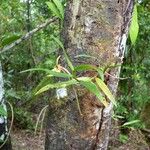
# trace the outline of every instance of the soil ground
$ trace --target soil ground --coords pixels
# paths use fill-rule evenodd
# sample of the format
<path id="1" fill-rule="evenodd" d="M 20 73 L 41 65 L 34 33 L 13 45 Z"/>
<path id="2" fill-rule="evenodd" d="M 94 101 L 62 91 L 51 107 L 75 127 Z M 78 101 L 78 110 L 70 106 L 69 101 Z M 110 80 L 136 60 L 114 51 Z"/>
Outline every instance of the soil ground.
<path id="1" fill-rule="evenodd" d="M 13 150 L 44 150 L 44 144 L 45 138 L 45 134 L 43 133 L 40 135 L 34 135 L 34 133 L 32 133 L 26 130 L 25 130 L 16 129 L 12 131 L 11 134 L 11 138 Z"/>
<path id="2" fill-rule="evenodd" d="M 44 150 L 44 146 L 45 136 L 44 132 L 39 136 L 40 135 L 35 135 L 32 133 L 26 130 L 14 130 L 13 132 L 12 130 L 11 138 L 12 142 L 13 150 Z M 125 143 L 121 143 L 120 141 L 113 137 L 110 138 L 110 143 L 109 150 L 150 150 L 149 146 L 148 145 L 145 141 L 144 135 L 139 131 L 135 130 L 132 130 L 129 134 L 129 138 L 127 142 Z"/>
<path id="3" fill-rule="evenodd" d="M 128 139 L 127 141 L 123 143 L 119 140 L 120 130 L 118 127 L 118 122 L 112 122 L 112 126 L 113 124 L 110 134 L 110 139 L 109 146 L 108 150 L 150 150 L 150 145 L 147 144 L 145 136 L 140 130 L 130 129 L 128 133 Z M 12 131 L 11 132 L 11 139 L 13 150 L 44 150 L 45 135 L 44 128 L 41 134 L 34 135 L 34 131 L 28 130 L 24 130 L 14 127 Z"/>

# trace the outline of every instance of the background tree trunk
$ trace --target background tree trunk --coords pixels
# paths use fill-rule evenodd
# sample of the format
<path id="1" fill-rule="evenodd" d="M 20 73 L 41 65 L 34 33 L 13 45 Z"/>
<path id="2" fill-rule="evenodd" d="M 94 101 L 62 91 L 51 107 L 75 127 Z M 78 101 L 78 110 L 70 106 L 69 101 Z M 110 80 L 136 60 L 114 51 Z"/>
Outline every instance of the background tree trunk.
<path id="1" fill-rule="evenodd" d="M 10 139 L 6 136 L 8 136 L 8 129 L 7 116 L 0 115 L 0 149 L 3 150 L 10 150 L 12 149 Z M 2 70 L 1 61 L 0 64 L 0 104 L 3 108 L 6 112 L 7 111 L 6 107 L 6 103 L 4 97 L 4 92 L 3 81 L 3 77 Z M 7 138 L 7 142 L 5 144 L 4 142 Z"/>
<path id="2" fill-rule="evenodd" d="M 120 67 L 116 67 L 121 64 L 123 59 L 125 48 L 129 23 L 130 22 L 133 4 L 133 0 L 129 0 L 129 2 L 122 0 L 70 0 L 67 5 L 65 14 L 64 27 L 62 34 L 64 42 L 65 48 L 71 59 L 74 65 L 83 64 L 90 64 L 95 65 L 100 67 L 113 66 L 117 66 L 112 69 L 109 69 L 109 75 L 105 78 L 106 83 L 109 87 L 115 96 L 118 84 L 118 79 L 120 72 Z M 108 145 L 109 137 L 109 131 L 111 123 L 111 117 L 113 106 L 111 102 L 107 108 L 103 106 L 95 96 L 83 88 L 81 87 L 75 87 L 78 92 L 79 99 L 82 115 L 80 115 L 75 97 L 72 88 L 68 89 L 68 95 L 67 99 L 58 100 L 57 98 L 52 98 L 50 101 L 50 105 L 47 124 L 46 137 L 45 149 L 48 150 L 106 150 Z M 95 73 L 88 71 L 81 75 L 88 76 L 94 76 Z M 78 57 L 82 55 L 88 55 L 93 56 L 88 58 L 84 57 Z"/>

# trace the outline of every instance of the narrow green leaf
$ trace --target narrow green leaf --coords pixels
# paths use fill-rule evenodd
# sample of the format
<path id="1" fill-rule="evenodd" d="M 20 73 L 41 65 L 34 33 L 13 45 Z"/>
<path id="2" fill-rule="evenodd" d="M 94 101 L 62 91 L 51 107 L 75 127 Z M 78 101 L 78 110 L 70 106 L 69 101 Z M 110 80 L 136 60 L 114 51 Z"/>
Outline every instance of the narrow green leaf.
<path id="1" fill-rule="evenodd" d="M 132 45 L 136 45 L 135 44 L 138 34 L 139 30 L 138 17 L 137 9 L 137 5 L 135 3 L 133 11 L 132 19 L 129 31 L 130 38 Z"/>
<path id="2" fill-rule="evenodd" d="M 53 1 L 57 7 L 57 9 L 58 9 L 60 14 L 63 20 L 64 16 L 64 8 L 60 0 L 53 0 Z"/>
<path id="3" fill-rule="evenodd" d="M 39 90 L 37 91 L 35 95 L 40 94 L 50 89 L 59 88 L 68 87 L 66 86 L 74 85 L 79 83 L 79 81 L 90 81 L 91 79 L 92 78 L 84 77 L 80 77 L 76 79 L 72 79 L 67 81 L 56 83 L 47 84 L 47 85 L 43 87 Z"/>
<path id="4" fill-rule="evenodd" d="M 78 80 L 76 81 L 80 81 L 91 82 L 92 78 L 88 77 L 80 77 L 76 79 Z"/>
<path id="5" fill-rule="evenodd" d="M 126 117 L 118 115 L 113 115 L 114 120 L 116 118 L 120 119 L 124 119 Z"/>
<path id="6" fill-rule="evenodd" d="M 63 43 L 57 38 L 52 35 L 51 38 L 62 48 L 60 49 L 64 49 Z"/>
<path id="7" fill-rule="evenodd" d="M 132 120 L 134 121 L 127 122 L 122 125 L 123 126 L 128 126 L 133 124 L 138 123 L 141 121 L 139 120 Z"/>
<path id="8" fill-rule="evenodd" d="M 0 115 L 5 116 L 7 116 L 7 113 L 2 105 L 0 105 Z"/>
<path id="9" fill-rule="evenodd" d="M 98 71 L 99 76 L 102 80 L 103 82 L 104 80 L 104 70 L 101 68 L 97 68 L 97 73 Z"/>
<path id="10" fill-rule="evenodd" d="M 1 44 L 2 46 L 3 47 L 7 45 L 12 43 L 21 37 L 21 35 L 12 35 L 3 39 Z"/>
<path id="11" fill-rule="evenodd" d="M 104 81 L 104 74 L 102 68 L 99 68 L 95 66 L 87 64 L 82 64 L 74 67 L 74 71 L 83 71 L 90 70 L 94 70 L 98 72 L 100 78 Z"/>
<path id="12" fill-rule="evenodd" d="M 79 84 L 77 83 L 79 82 L 74 79 L 71 80 L 63 82 L 49 84 L 43 87 L 38 91 L 37 91 L 35 95 L 40 94 L 50 89 L 59 88 L 61 88 L 76 84 Z"/>
<path id="13" fill-rule="evenodd" d="M 46 2 L 46 4 L 47 4 L 49 8 L 54 14 L 55 15 L 61 19 L 62 19 L 62 16 L 60 14 L 59 10 L 58 10 L 56 5 L 54 3 L 50 2 Z"/>
<path id="14" fill-rule="evenodd" d="M 74 71 L 79 71 L 92 70 L 96 70 L 97 68 L 95 66 L 87 64 L 82 64 L 74 67 Z"/>
<path id="15" fill-rule="evenodd" d="M 73 76 L 71 74 L 63 73 L 58 72 L 47 69 L 41 68 L 31 68 L 33 69 L 24 70 L 26 71 L 21 71 L 21 73 L 23 73 L 31 71 L 42 71 L 47 73 L 52 76 L 66 78 L 70 78 Z"/>
<path id="16" fill-rule="evenodd" d="M 19 72 L 22 73 L 33 71 L 42 71 L 48 73 L 51 71 L 51 70 L 43 68 L 33 68 L 29 69 Z"/>
<path id="17" fill-rule="evenodd" d="M 85 54 L 79 54 L 81 55 L 76 55 L 75 58 L 91 58 L 96 59 L 96 57 Z"/>
<path id="18" fill-rule="evenodd" d="M 66 50 L 65 50 L 63 45 L 61 41 L 57 38 L 56 38 L 53 36 L 51 36 L 54 41 L 62 48 L 66 61 L 67 61 L 68 65 L 73 72 L 74 68 L 74 67 L 72 63 L 69 58 L 69 57 L 66 52 Z"/>
<path id="19" fill-rule="evenodd" d="M 116 102 L 114 97 L 110 91 L 107 86 L 101 79 L 97 78 L 95 79 L 97 84 L 104 93 L 115 106 L 117 106 Z"/>
<path id="20" fill-rule="evenodd" d="M 106 108 L 107 106 L 107 102 L 106 102 L 104 97 L 101 95 L 100 91 L 96 85 L 97 84 L 95 84 L 91 81 L 80 81 L 81 86 L 82 85 L 92 93 L 103 103 Z"/>
<path id="21" fill-rule="evenodd" d="M 51 75 L 47 75 L 47 76 L 43 78 L 33 91 L 33 95 L 35 95 L 35 93 L 41 89 L 43 87 L 53 82 L 52 77 L 51 79 L 52 76 Z"/>

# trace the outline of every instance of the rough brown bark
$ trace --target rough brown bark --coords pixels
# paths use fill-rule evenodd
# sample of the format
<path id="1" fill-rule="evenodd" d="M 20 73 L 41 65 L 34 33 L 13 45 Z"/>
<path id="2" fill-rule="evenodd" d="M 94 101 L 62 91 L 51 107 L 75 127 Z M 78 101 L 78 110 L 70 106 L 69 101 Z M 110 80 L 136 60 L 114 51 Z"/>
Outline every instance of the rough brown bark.
<path id="1" fill-rule="evenodd" d="M 64 42 L 65 48 L 71 59 L 74 65 L 81 64 L 90 64 L 102 67 L 106 66 L 117 65 L 122 63 L 124 53 L 128 27 L 130 20 L 133 1 L 131 0 L 130 3 L 125 0 L 70 0 L 67 5 L 66 10 L 64 23 L 64 27 L 62 35 Z M 109 137 L 109 129 L 111 125 L 111 113 L 114 106 L 110 103 L 106 109 L 94 95 L 90 93 L 81 87 L 76 87 L 78 94 L 82 115 L 80 115 L 75 98 L 72 88 L 68 89 L 68 97 L 59 101 L 57 98 L 53 98 L 50 101 L 50 108 L 48 116 L 45 149 L 48 150 L 106 150 L 108 145 Z M 107 77 L 106 82 L 109 87 L 114 95 L 115 95 L 117 88 L 118 83 L 118 79 L 113 77 L 119 77 L 120 67 L 116 67 L 108 72 L 112 75 Z M 96 73 L 88 71 L 83 73 L 82 75 L 87 76 L 92 76 Z M 89 58 L 79 58 L 78 56 L 83 54 L 88 55 L 93 56 Z"/>

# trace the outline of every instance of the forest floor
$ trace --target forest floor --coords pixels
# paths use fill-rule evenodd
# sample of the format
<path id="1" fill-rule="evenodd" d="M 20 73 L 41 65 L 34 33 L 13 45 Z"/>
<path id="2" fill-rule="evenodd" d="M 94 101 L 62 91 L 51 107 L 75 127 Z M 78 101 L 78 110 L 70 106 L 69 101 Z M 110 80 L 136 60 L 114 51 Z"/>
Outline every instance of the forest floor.
<path id="1" fill-rule="evenodd" d="M 44 146 L 45 136 L 44 131 L 40 136 L 38 135 L 34 135 L 33 133 L 26 130 L 17 129 L 13 130 L 11 134 L 11 138 L 12 142 L 13 150 L 44 150 Z M 135 130 L 132 130 L 129 134 L 129 139 L 125 143 L 121 143 L 116 137 L 114 140 L 114 136 L 111 136 L 110 141 L 111 141 L 109 146 L 109 150 L 150 150 L 150 148 L 146 142 L 145 139 L 144 135 L 139 131 Z"/>
<path id="2" fill-rule="evenodd" d="M 16 129 L 12 131 L 11 134 L 11 138 L 13 150 L 44 150 L 44 146 L 45 136 L 44 132 L 40 135 L 33 135 L 35 134 L 26 130 Z"/>
<path id="3" fill-rule="evenodd" d="M 117 121 L 113 121 L 112 119 L 112 127 L 110 135 L 110 139 L 109 146 L 108 150 L 150 150 L 150 145 L 147 144 L 145 136 L 140 130 L 134 129 L 127 130 L 126 128 L 128 139 L 124 142 L 122 142 L 119 138 L 120 134 L 121 134 L 119 126 Z M 11 139 L 13 150 L 44 150 L 45 140 L 45 133 L 44 128 L 41 134 L 37 133 L 39 134 L 35 135 L 33 130 L 23 130 L 18 128 L 14 125 L 13 129 L 11 132 Z M 37 113 L 36 115 L 32 115 L 33 118 L 37 118 Z M 34 121 L 36 120 L 34 119 L 33 119 Z M 149 140 L 150 142 L 150 139 Z"/>
<path id="4" fill-rule="evenodd" d="M 119 127 L 119 122 L 117 121 L 112 120 L 112 125 L 113 125 L 111 129 L 110 135 L 109 150 L 150 150 L 150 145 L 148 145 L 147 141 L 149 141 L 149 140 L 145 134 L 143 134 L 143 133 L 140 129 L 128 128 L 124 129 L 124 131 L 121 131 Z M 122 136 L 122 140 L 120 139 L 121 135 L 124 135 L 127 137 L 125 138 Z"/>

